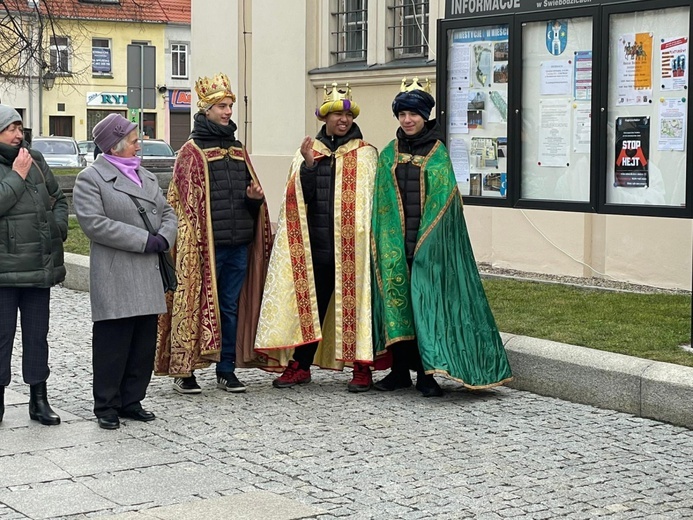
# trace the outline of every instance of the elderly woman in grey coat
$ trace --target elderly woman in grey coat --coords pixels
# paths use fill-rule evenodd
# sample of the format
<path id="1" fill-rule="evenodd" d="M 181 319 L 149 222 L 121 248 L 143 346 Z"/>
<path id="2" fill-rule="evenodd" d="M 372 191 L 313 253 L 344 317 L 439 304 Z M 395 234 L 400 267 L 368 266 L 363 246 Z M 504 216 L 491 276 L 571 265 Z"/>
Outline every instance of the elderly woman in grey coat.
<path id="1" fill-rule="evenodd" d="M 50 372 L 48 364 L 49 348 L 48 344 L 50 288 L 64 280 L 66 272 L 63 262 L 63 242 L 67 236 L 68 208 L 66 199 L 40 152 L 29 149 L 24 137 L 21 117 L 15 109 L 6 105 L 0 105 L 0 423 L 4 414 L 4 389 L 11 381 L 11 358 L 19 310 L 22 327 L 22 369 L 24 381 L 30 385 L 29 416 L 45 425 L 58 425 L 61 419 L 51 408 L 47 400 L 46 381 Z"/>
<path id="2" fill-rule="evenodd" d="M 153 413 L 142 408 L 142 403 L 152 374 L 157 328 L 157 315 L 167 311 L 157 253 L 167 250 L 175 241 L 177 232 L 177 217 L 160 190 L 156 176 L 140 166 L 138 133 L 135 124 L 117 114 L 110 114 L 93 128 L 94 142 L 104 152 L 76 178 L 73 194 L 74 206 L 80 225 L 91 241 L 90 262 L 90 294 L 93 325 L 92 343 L 94 412 L 101 428 L 116 429 L 120 426 L 119 417 L 146 422 L 156 418 Z M 132 197 L 143 207 L 155 234 L 149 232 Z"/>

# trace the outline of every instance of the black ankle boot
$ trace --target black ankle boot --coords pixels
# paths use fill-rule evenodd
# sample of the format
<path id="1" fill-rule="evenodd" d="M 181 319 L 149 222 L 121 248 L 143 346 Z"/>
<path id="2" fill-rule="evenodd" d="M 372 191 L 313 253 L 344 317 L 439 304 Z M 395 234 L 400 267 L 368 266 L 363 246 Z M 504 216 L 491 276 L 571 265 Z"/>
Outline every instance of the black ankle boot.
<path id="1" fill-rule="evenodd" d="M 47 400 L 46 383 L 45 382 L 30 386 L 30 393 L 29 414 L 31 419 L 39 421 L 42 425 L 56 425 L 60 423 L 60 418 L 51 408 Z"/>
<path id="2" fill-rule="evenodd" d="M 4 414 L 5 409 L 4 406 L 4 394 L 5 388 L 4 386 L 0 386 L 0 422 L 2 422 Z"/>
<path id="3" fill-rule="evenodd" d="M 443 391 L 434 378 L 432 374 L 426 375 L 422 370 L 417 372 L 417 378 L 416 389 L 420 391 L 424 397 L 440 397 L 443 395 Z"/>

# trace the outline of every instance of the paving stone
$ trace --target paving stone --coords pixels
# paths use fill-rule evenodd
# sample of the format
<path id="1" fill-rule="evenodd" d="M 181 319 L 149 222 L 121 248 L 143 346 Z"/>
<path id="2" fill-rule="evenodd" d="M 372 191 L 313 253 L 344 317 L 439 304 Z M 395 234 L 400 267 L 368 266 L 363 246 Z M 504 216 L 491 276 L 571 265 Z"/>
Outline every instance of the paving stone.
<path id="1" fill-rule="evenodd" d="M 209 506 L 246 502 L 238 511 L 248 512 L 266 502 L 276 504 L 272 513 L 284 514 L 299 506 L 310 508 L 307 518 L 419 519 L 504 518 L 693 518 L 693 432 L 687 429 L 507 388 L 472 393 L 451 382 L 440 380 L 447 394 L 439 400 L 423 400 L 414 388 L 390 393 L 349 394 L 345 389 L 352 373 L 313 370 L 313 383 L 288 390 L 275 390 L 270 383 L 275 375 L 249 369 L 238 371 L 249 392 L 234 396 L 215 388 L 214 368 L 195 371 L 204 393 L 187 397 L 172 391 L 170 378 L 153 377 L 144 405 L 158 415 L 155 421 L 144 424 L 125 420 L 118 431 L 99 430 L 92 413 L 88 295 L 58 288 L 52 292 L 50 400 L 53 406 L 72 417 L 57 427 L 46 427 L 28 420 L 26 388 L 21 379 L 21 349 L 15 348 L 12 367 L 12 403 L 0 428 L 0 520 L 68 517 L 72 520 L 116 515 L 119 520 L 148 518 L 170 510 L 171 518 L 187 518 Z M 44 461 L 40 472 L 23 471 L 38 466 L 34 461 Z M 239 517 L 206 513 L 206 518 Z"/>
<path id="2" fill-rule="evenodd" d="M 118 505 L 95 493 L 94 493 L 81 484 L 70 482 L 39 484 L 28 488 L 13 490 L 6 488 L 0 490 L 0 502 L 19 512 L 28 518 L 35 519 L 50 519 L 105 510 Z"/>

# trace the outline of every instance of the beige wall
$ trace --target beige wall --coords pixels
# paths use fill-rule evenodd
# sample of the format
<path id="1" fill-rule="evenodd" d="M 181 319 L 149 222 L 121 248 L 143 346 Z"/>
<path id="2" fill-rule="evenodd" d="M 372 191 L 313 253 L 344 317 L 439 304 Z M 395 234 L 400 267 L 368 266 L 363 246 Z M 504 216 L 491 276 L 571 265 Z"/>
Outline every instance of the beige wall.
<path id="1" fill-rule="evenodd" d="M 245 3 L 246 25 L 253 28 L 246 49 L 249 62 L 245 76 L 250 107 L 250 153 L 267 194 L 272 219 L 276 220 L 290 160 L 304 135 L 314 135 L 321 125 L 312 114 L 322 98 L 324 84 L 349 82 L 362 112 L 357 121 L 366 139 L 380 149 L 393 138 L 397 125 L 389 108 L 403 76 L 435 79 L 435 66 L 402 69 L 373 67 L 367 71 L 308 74 L 311 70 L 324 66 L 330 58 L 327 47 L 330 36 L 324 22 L 327 13 L 325 0 L 289 0 L 285 2 L 193 0 L 193 75 L 226 69 L 241 95 L 239 80 L 244 77 L 241 14 Z M 692 225 L 688 220 L 596 215 L 589 214 L 482 207 L 467 205 L 465 211 L 477 260 L 499 267 L 561 275 L 606 277 L 618 280 L 671 288 L 691 288 Z M 244 111 L 239 107 L 234 117 L 242 131 Z M 442 16 L 444 1 L 439 0 L 432 10 Z M 385 11 L 374 2 L 369 2 L 378 17 Z M 372 38 L 375 45 L 383 39 Z M 222 54 L 214 49 L 228 49 Z M 436 58 L 433 47 L 430 58 Z"/>

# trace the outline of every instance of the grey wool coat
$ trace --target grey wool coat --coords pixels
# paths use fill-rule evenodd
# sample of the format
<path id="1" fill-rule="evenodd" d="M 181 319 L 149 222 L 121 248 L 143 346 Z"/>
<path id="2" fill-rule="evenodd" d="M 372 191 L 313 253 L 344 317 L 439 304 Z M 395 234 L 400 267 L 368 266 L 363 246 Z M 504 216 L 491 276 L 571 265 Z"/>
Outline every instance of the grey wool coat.
<path id="1" fill-rule="evenodd" d="M 80 226 L 91 241 L 90 262 L 90 296 L 93 321 L 99 321 L 145 315 L 166 313 L 166 306 L 157 253 L 144 253 L 149 234 L 136 206 L 129 195 L 135 196 L 145 210 L 153 228 L 171 245 L 175 243 L 177 232 L 177 217 L 160 189 L 155 175 L 143 168 L 139 168 L 138 172 L 142 182 L 141 188 L 129 179 L 103 157 L 99 156 L 92 165 L 83 170 L 76 179 L 73 192 L 73 203 Z"/>

